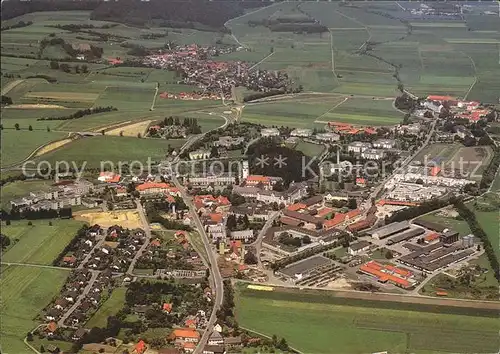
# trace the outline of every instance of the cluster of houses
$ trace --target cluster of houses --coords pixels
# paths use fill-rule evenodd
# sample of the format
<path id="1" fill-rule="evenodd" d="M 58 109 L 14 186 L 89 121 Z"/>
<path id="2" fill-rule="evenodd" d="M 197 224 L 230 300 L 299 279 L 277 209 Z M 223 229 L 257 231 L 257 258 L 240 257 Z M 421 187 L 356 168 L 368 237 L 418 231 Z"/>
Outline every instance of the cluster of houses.
<path id="1" fill-rule="evenodd" d="M 185 231 L 180 230 L 174 233 L 173 239 L 168 241 L 158 238 L 153 238 L 138 260 L 135 269 L 154 267 L 156 271 L 155 275 L 162 277 L 170 277 L 176 279 L 202 279 L 205 275 L 205 267 L 198 253 L 193 248 L 189 242 Z"/>
<path id="2" fill-rule="evenodd" d="M 251 66 L 247 63 L 240 61 L 216 61 L 208 59 L 213 56 L 231 52 L 235 49 L 231 47 L 226 48 L 204 47 L 193 44 L 174 48 L 165 53 L 150 55 L 144 58 L 143 63 L 150 66 L 175 71 L 181 74 L 178 83 L 190 85 L 195 85 L 204 92 L 210 92 L 206 94 L 202 94 L 192 98 L 189 94 L 167 94 L 166 98 L 194 99 L 215 98 L 215 93 L 221 93 L 224 98 L 229 99 L 231 95 L 231 87 L 236 86 L 242 86 L 257 91 L 266 91 L 290 86 L 291 82 L 286 74 L 279 72 L 274 72 L 262 70 L 250 70 Z"/>
<path id="3" fill-rule="evenodd" d="M 87 269 L 79 269 L 72 272 L 60 293 L 60 295 L 46 308 L 44 316 L 46 321 L 51 325 L 47 327 L 47 337 L 53 336 L 58 327 L 80 328 L 91 316 L 99 307 L 104 292 L 112 286 L 112 273 L 109 269 L 102 272 L 93 272 Z M 73 335 L 73 340 L 77 341 L 87 332 L 84 330 L 78 330 Z"/>
<path id="4" fill-rule="evenodd" d="M 288 189 L 282 191 L 277 191 L 272 188 L 283 181 L 281 177 L 277 177 L 257 175 L 248 175 L 243 181 L 241 185 L 233 187 L 233 192 L 241 195 L 246 198 L 267 204 L 279 204 L 288 205 L 307 196 L 307 182 L 290 183 Z"/>
<path id="5" fill-rule="evenodd" d="M 422 105 L 420 112 L 423 114 L 428 111 L 432 116 L 436 115 L 437 116 L 447 110 L 453 117 L 458 118 L 466 119 L 472 122 L 476 122 L 492 113 L 491 109 L 482 106 L 480 102 L 476 101 L 463 101 L 451 96 L 429 95 Z"/>
<path id="6" fill-rule="evenodd" d="M 388 152 L 392 152 L 396 151 L 397 143 L 394 139 L 379 139 L 371 143 L 365 142 L 355 141 L 347 145 L 347 151 L 354 154 L 359 156 L 364 159 L 369 160 L 381 160 L 386 156 Z"/>
<path id="7" fill-rule="evenodd" d="M 78 234 L 75 238 L 73 242 L 66 251 L 67 252 L 62 258 L 59 262 L 59 266 L 75 268 L 87 259 L 88 254 L 92 251 L 102 238 L 104 231 L 100 226 L 96 224 L 90 227 L 82 234 Z"/>
<path id="8" fill-rule="evenodd" d="M 92 269 L 99 270 L 110 269 L 115 272 L 126 272 L 131 262 L 139 250 L 146 240 L 146 236 L 144 230 L 140 229 L 130 230 L 116 225 L 107 229 L 105 240 L 106 241 L 99 246 L 93 249 L 90 259 L 86 262 L 85 267 Z"/>

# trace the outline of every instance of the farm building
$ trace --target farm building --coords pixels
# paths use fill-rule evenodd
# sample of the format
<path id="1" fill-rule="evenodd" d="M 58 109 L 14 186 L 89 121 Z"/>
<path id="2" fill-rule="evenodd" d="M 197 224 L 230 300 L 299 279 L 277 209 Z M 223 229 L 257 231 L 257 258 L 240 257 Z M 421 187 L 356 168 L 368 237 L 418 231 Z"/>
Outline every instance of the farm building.
<path id="1" fill-rule="evenodd" d="M 410 228 L 410 229 L 397 234 L 390 238 L 387 242 L 388 245 L 396 244 L 397 243 L 408 240 L 421 235 L 425 233 L 424 229 L 417 227 L 419 228 Z"/>
<path id="2" fill-rule="evenodd" d="M 280 270 L 279 272 L 287 277 L 295 280 L 299 280 L 306 277 L 314 271 L 326 266 L 333 264 L 333 261 L 321 255 L 318 255 L 295 263 L 294 263 Z"/>

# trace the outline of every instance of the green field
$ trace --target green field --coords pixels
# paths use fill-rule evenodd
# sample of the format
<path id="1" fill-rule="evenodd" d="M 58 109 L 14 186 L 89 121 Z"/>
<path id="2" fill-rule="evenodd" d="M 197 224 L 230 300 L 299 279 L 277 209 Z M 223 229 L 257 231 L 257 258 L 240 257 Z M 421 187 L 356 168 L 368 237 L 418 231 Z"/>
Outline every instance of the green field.
<path id="1" fill-rule="evenodd" d="M 499 322 L 493 314 L 489 317 L 447 313 L 451 310 L 435 308 L 432 312 L 416 304 L 413 310 L 402 304 L 351 300 L 325 295 L 318 295 L 290 292 L 285 293 L 277 290 L 270 292 L 240 288 L 236 296 L 236 316 L 240 326 L 271 336 L 285 337 L 290 346 L 307 353 L 364 353 L 384 351 L 391 353 L 410 352 L 414 353 L 461 352 L 471 352 L 483 353 L 496 351 L 500 343 L 498 337 Z"/>
<path id="2" fill-rule="evenodd" d="M 298 98 L 251 104 L 247 104 L 243 111 L 242 119 L 249 122 L 267 125 L 285 126 L 306 128 L 315 123 L 317 127 L 323 126 L 325 122 L 332 121 L 343 122 L 362 125 L 371 125 L 375 126 L 386 125 L 394 125 L 401 122 L 403 114 L 392 107 L 392 99 L 379 100 L 366 97 L 363 98 L 359 97 L 352 98 L 344 96 L 332 95 L 320 95 L 320 97 L 315 97 L 313 95 Z"/>
<path id="3" fill-rule="evenodd" d="M 8 236 L 11 240 L 11 245 L 6 252 L 3 253 L 2 261 L 6 262 L 39 264 L 50 265 L 53 261 L 70 241 L 75 237 L 77 231 L 84 223 L 74 220 L 52 219 L 50 220 L 38 220 L 32 221 L 32 226 L 28 225 L 28 221 L 24 220 L 20 221 L 14 221 L 9 225 L 2 225 L 2 233 Z M 51 227 L 49 221 L 53 223 Z"/>
<path id="4" fill-rule="evenodd" d="M 2 276 L 0 280 L 0 286 L 2 290 L 2 301 L 0 305 L 2 324 L 0 328 L 0 343 L 2 348 L 2 352 L 9 353 L 31 353 L 31 350 L 24 345 L 23 340 L 27 333 L 36 327 L 39 322 L 34 320 L 40 312 L 59 292 L 67 277 L 70 272 L 64 270 L 60 270 L 18 266 L 9 266 L 7 267 L 2 267 Z"/>
<path id="5" fill-rule="evenodd" d="M 96 136 L 76 140 L 67 145 L 63 148 L 52 151 L 34 161 L 48 161 L 53 167 L 56 161 L 67 161 L 70 163 L 75 162 L 78 166 L 82 166 L 86 162 L 86 168 L 99 167 L 102 161 L 112 161 L 117 168 L 117 162 L 127 163 L 129 164 L 134 161 L 147 162 L 148 157 L 153 161 L 158 161 L 165 159 L 168 146 L 169 145 L 173 148 L 180 148 L 186 141 L 182 139 L 167 140 L 163 139 L 153 139 L 145 138 L 141 139 L 130 137 L 108 136 Z"/>
<path id="6" fill-rule="evenodd" d="M 308 156 L 318 156 L 322 153 L 325 148 L 325 146 L 320 144 L 320 145 L 307 142 L 303 141 L 299 141 L 295 147 L 295 150 L 301 151 L 303 153 Z"/>
<path id="7" fill-rule="evenodd" d="M 125 300 L 126 287 L 119 287 L 114 289 L 110 297 L 105 301 L 94 315 L 90 319 L 86 324 L 86 327 L 90 328 L 97 327 L 105 328 L 107 324 L 107 318 L 114 315 L 123 307 Z"/>
<path id="8" fill-rule="evenodd" d="M 465 221 L 447 217 L 443 217 L 435 214 L 429 214 L 420 218 L 420 219 L 431 222 L 434 222 L 446 227 L 451 228 L 459 232 L 460 236 L 464 236 L 470 234 L 470 229 L 468 225 Z"/>
<path id="9" fill-rule="evenodd" d="M 2 150 L 1 165 L 3 167 L 19 162 L 26 158 L 37 148 L 47 143 L 64 138 L 67 134 L 63 133 L 42 131 L 30 131 L 25 128 L 19 131 L 8 129 L 10 130 L 5 129 L 1 131 Z"/>

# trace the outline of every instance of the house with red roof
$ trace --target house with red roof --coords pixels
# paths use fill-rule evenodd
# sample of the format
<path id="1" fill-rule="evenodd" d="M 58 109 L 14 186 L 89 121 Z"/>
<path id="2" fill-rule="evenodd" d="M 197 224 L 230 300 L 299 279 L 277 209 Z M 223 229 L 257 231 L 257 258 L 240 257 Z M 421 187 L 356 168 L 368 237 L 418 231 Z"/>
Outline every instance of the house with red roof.
<path id="1" fill-rule="evenodd" d="M 117 183 L 120 181 L 121 177 L 120 175 L 113 172 L 108 171 L 104 171 L 102 172 L 101 172 L 98 178 L 97 177 L 98 181 L 109 183 Z"/>
<path id="2" fill-rule="evenodd" d="M 171 313 L 173 306 L 173 304 L 171 303 L 164 303 L 162 307 L 163 312 L 170 313 Z"/>
<path id="3" fill-rule="evenodd" d="M 173 337 L 176 343 L 181 343 L 188 342 L 197 343 L 200 339 L 200 333 L 195 330 L 196 329 L 190 328 L 178 328 L 180 329 L 175 329 L 172 333 L 172 337 Z"/>
<path id="4" fill-rule="evenodd" d="M 146 351 L 147 347 L 145 342 L 142 340 L 140 340 L 135 346 L 133 352 L 134 353 L 138 354 L 142 354 Z"/>

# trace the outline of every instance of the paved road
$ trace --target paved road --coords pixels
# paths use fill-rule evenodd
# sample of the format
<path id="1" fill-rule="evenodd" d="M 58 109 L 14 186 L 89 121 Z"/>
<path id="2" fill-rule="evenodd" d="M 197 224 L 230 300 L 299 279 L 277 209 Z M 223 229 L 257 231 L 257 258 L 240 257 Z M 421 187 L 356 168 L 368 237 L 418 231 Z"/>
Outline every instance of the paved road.
<path id="1" fill-rule="evenodd" d="M 176 186 L 181 192 L 181 196 L 188 207 L 198 230 L 201 236 L 208 258 L 210 269 L 210 273 L 213 280 L 213 289 L 215 292 L 215 297 L 214 304 L 211 315 L 208 321 L 206 329 L 194 353 L 195 354 L 201 354 L 213 330 L 213 327 L 217 320 L 216 314 L 222 305 L 223 297 L 223 281 L 218 267 L 216 255 L 211 246 L 207 235 L 190 197 L 186 193 L 184 188 L 177 179 L 175 176 L 172 180 Z"/>
<path id="2" fill-rule="evenodd" d="M 82 261 L 77 268 L 78 269 L 83 269 L 85 264 L 87 264 L 89 260 L 94 253 L 94 250 L 98 249 L 104 242 L 105 240 L 105 236 L 107 232 L 107 229 L 103 229 L 103 235 L 99 235 L 99 239 L 92 249 L 93 250 L 89 251 L 85 258 Z M 107 203 L 102 203 L 105 204 Z"/>
<path id="3" fill-rule="evenodd" d="M 145 241 L 140 248 L 136 253 L 132 261 L 131 262 L 127 271 L 128 274 L 132 274 L 134 268 L 137 261 L 140 257 L 149 244 L 152 236 L 148 221 L 146 216 L 145 213 L 144 209 L 138 200 L 136 200 L 137 212 L 138 210 L 139 214 L 145 233 L 146 239 Z"/>
<path id="4" fill-rule="evenodd" d="M 69 316 L 73 313 L 80 304 L 81 302 L 89 292 L 92 288 L 93 285 L 97 278 L 100 273 L 100 271 L 91 271 L 91 278 L 81 294 L 79 296 L 71 308 L 66 311 L 63 316 L 59 319 L 58 324 L 59 327 L 67 327 L 64 323 Z"/>
<path id="5" fill-rule="evenodd" d="M 262 270 L 262 265 L 260 257 L 261 250 L 262 246 L 262 242 L 263 238 L 267 232 L 267 231 L 272 225 L 274 220 L 280 215 L 280 211 L 274 211 L 269 217 L 265 224 L 259 233 L 256 240 L 251 244 L 255 246 L 256 251 L 256 255 L 258 262 L 258 268 Z"/>

